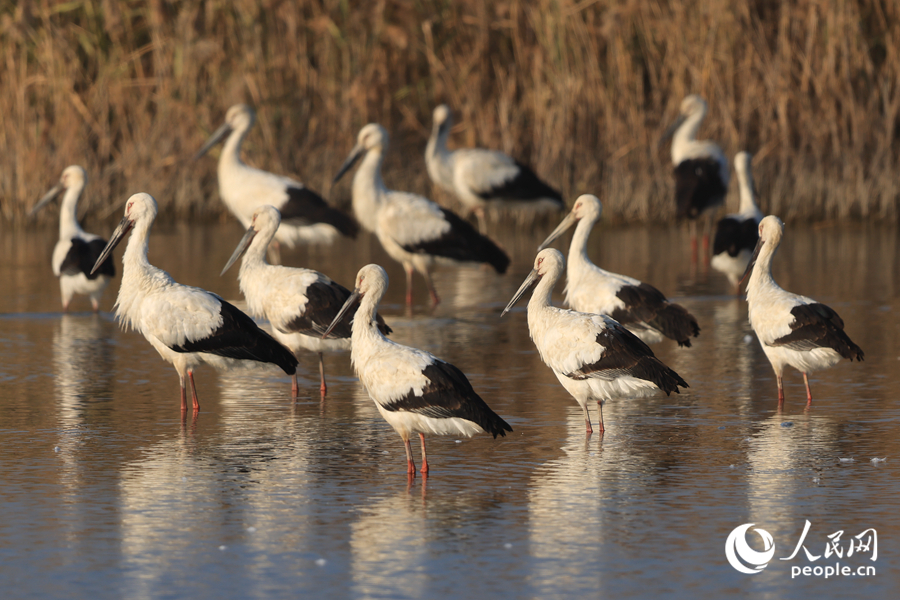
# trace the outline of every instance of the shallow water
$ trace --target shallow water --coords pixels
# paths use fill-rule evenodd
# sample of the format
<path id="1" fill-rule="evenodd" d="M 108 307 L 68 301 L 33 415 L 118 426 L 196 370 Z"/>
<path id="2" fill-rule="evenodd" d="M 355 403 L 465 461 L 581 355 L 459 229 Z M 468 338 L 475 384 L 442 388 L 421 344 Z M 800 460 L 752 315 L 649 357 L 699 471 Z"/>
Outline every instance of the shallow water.
<path id="1" fill-rule="evenodd" d="M 220 373 L 205 367 L 196 372 L 203 411 L 181 420 L 176 374 L 138 334 L 121 331 L 109 313 L 60 315 L 58 285 L 48 267 L 56 231 L 2 232 L 0 326 L 0 586 L 14 598 L 275 597 L 395 598 L 508 597 L 811 597 L 891 597 L 900 586 L 898 435 L 900 248 L 896 229 L 851 224 L 813 229 L 789 228 L 775 264 L 775 278 L 785 287 L 835 307 L 867 358 L 812 375 L 814 405 L 807 411 L 801 375 L 787 371 L 785 411 L 777 413 L 774 376 L 747 322 L 746 302 L 734 298 L 724 277 L 690 262 L 686 232 L 659 228 L 604 228 L 593 233 L 591 256 L 603 267 L 651 282 L 696 314 L 703 331 L 690 350 L 666 341 L 653 349 L 692 386 L 678 396 L 612 400 L 603 407 L 607 433 L 586 438 L 580 409 L 541 362 L 528 336 L 523 303 L 501 320 L 498 314 L 532 266 L 533 249 L 550 229 L 549 223 L 524 236 L 502 227 L 497 236 L 515 257 L 511 272 L 502 278 L 482 269 L 441 270 L 435 280 L 445 302 L 431 312 L 421 279 L 416 279 L 417 303 L 410 316 L 403 308 L 403 273 L 369 236 L 343 248 L 285 252 L 285 263 L 315 267 L 348 286 L 363 263 L 380 262 L 394 281 L 382 308 L 397 341 L 428 350 L 463 369 L 481 396 L 515 429 L 506 439 L 429 437 L 431 475 L 408 482 L 402 444 L 354 378 L 347 354 L 326 357 L 330 395 L 320 402 L 316 358 L 301 356 L 301 398 L 291 402 L 289 377 L 272 370 Z M 157 226 L 151 238 L 151 260 L 180 280 L 240 301 L 236 271 L 217 276 L 242 234 L 236 223 Z M 726 562 L 725 540 L 734 527 L 751 522 L 774 537 L 775 557 L 760 574 L 741 575 Z M 872 577 L 792 577 L 792 569 L 835 564 L 876 567 Z M 861 550 L 846 557 L 849 539 L 870 528 L 877 529 L 877 560 Z M 842 558 L 823 556 L 828 536 L 841 529 Z M 818 560 L 793 552 L 808 519 L 812 523 L 804 545 Z M 746 541 L 761 552 L 761 538 L 750 530 Z M 111 311 L 118 278 L 102 302 Z M 87 300 L 78 299 L 73 310 L 88 310 Z"/>

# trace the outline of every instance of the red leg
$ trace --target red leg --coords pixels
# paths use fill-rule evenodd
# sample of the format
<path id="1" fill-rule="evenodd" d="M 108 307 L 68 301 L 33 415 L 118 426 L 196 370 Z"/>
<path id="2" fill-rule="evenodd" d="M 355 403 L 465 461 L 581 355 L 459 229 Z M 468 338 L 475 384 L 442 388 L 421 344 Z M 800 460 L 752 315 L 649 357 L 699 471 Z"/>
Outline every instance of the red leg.
<path id="1" fill-rule="evenodd" d="M 194 380 L 192 371 L 190 368 L 188 371 L 188 375 L 190 383 L 193 403 L 193 408 L 194 412 L 199 412 L 200 408 L 198 395 L 197 394 Z"/>
<path id="2" fill-rule="evenodd" d="M 436 306 L 440 303 L 440 299 L 437 293 L 432 279 L 429 273 L 426 271 L 424 274 L 424 278 L 430 294 L 432 301 L 432 307 Z"/>
<path id="3" fill-rule="evenodd" d="M 808 403 L 807 406 L 811 405 L 812 399 L 811 391 L 807 373 L 803 373 L 804 380 L 806 387 Z"/>
<path id="4" fill-rule="evenodd" d="M 325 379 L 324 364 L 324 357 L 322 352 L 319 352 L 320 382 L 321 380 L 320 389 L 321 395 L 324 396 L 327 394 L 327 387 Z"/>
<path id="5" fill-rule="evenodd" d="M 599 415 L 599 429 L 598 429 L 601 434 L 605 432 L 605 428 L 603 420 L 602 411 L 602 400 L 597 402 L 598 403 Z"/>
<path id="6" fill-rule="evenodd" d="M 182 414 L 186 413 L 187 409 L 186 394 L 186 390 L 183 377 L 180 377 L 180 392 L 181 408 Z"/>
<path id="7" fill-rule="evenodd" d="M 784 397 L 782 377 L 777 375 L 776 375 L 778 391 L 778 405 L 780 410 L 784 403 Z"/>
<path id="8" fill-rule="evenodd" d="M 586 403 L 583 407 L 582 405 L 585 420 L 586 428 L 586 433 L 589 434 L 593 433 L 593 431 L 590 420 L 588 409 Z"/>
<path id="9" fill-rule="evenodd" d="M 412 266 L 405 266 L 407 287 L 406 302 L 407 306 L 412 306 L 412 288 L 413 284 L 412 280 L 413 276 L 413 270 Z"/>
<path id="10" fill-rule="evenodd" d="M 409 438 L 404 439 L 405 447 L 408 463 L 408 468 L 407 472 L 414 477 L 416 472 L 416 469 L 412 455 Z"/>
<path id="11" fill-rule="evenodd" d="M 292 377 L 292 398 L 295 399 L 299 396 L 299 386 L 298 379 L 296 373 Z"/>
<path id="12" fill-rule="evenodd" d="M 422 463 L 421 471 L 424 475 L 428 473 L 429 469 L 427 462 L 425 444 L 425 437 L 423 433 L 419 433 L 421 441 Z"/>

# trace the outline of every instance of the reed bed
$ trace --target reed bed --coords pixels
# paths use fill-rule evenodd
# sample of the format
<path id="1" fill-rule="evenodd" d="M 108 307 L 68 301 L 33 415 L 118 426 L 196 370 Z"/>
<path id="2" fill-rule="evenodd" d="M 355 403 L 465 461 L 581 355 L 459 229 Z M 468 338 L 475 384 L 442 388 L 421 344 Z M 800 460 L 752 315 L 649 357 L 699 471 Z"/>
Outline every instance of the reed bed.
<path id="1" fill-rule="evenodd" d="M 662 220 L 674 215 L 669 146 L 658 147 L 658 139 L 686 93 L 703 94 L 711 109 L 700 136 L 718 141 L 729 156 L 744 148 L 755 154 L 754 170 L 765 210 L 789 219 L 873 218 L 898 219 L 897 138 L 900 131 L 900 5 L 889 0 L 777 1 L 511 0 L 500 1 L 380 0 L 375 2 L 242 0 L 232 2 L 0 0 L 0 207 L 3 219 L 18 222 L 69 163 L 82 164 L 90 177 L 82 211 L 104 220 L 117 213 L 129 193 L 148 190 L 169 216 L 217 216 L 225 212 L 216 192 L 214 156 L 192 164 L 191 157 L 233 103 L 245 102 L 257 108 L 258 121 L 245 143 L 246 162 L 299 178 L 338 205 L 348 201 L 349 185 L 331 186 L 330 179 L 365 122 L 380 121 L 395 137 L 384 170 L 388 185 L 427 194 L 447 204 L 451 199 L 433 189 L 425 172 L 423 154 L 434 106 L 441 101 L 451 105 L 457 123 L 450 144 L 500 148 L 519 157 L 571 199 L 584 191 L 600 195 L 607 216 L 621 221 Z"/>

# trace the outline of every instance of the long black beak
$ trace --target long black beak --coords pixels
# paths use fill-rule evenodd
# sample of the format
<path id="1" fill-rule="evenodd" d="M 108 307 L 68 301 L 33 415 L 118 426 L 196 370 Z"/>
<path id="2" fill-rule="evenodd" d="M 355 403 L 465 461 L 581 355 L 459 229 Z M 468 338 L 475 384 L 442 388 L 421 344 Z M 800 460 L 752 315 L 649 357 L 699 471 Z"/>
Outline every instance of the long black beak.
<path id="1" fill-rule="evenodd" d="M 675 132 L 681 125 L 686 119 L 686 115 L 681 114 L 667 129 L 662 136 L 658 142 L 658 148 L 662 146 L 667 140 L 673 136 Z"/>
<path id="2" fill-rule="evenodd" d="M 571 211 L 561 222 L 557 227 L 544 241 L 538 248 L 538 252 L 549 246 L 550 244 L 564 233 L 568 229 L 578 221 L 574 214 Z"/>
<path id="3" fill-rule="evenodd" d="M 112 235 L 111 238 L 96 261 L 90 273 L 93 274 L 107 258 L 121 241 L 133 227 L 134 223 L 126 214 L 122 219 Z"/>
<path id="4" fill-rule="evenodd" d="M 240 241 L 232 255 L 220 274 L 220 276 L 224 275 L 235 262 L 242 257 L 249 247 L 257 232 L 252 225 L 248 229 L 243 237 Z"/>
<path id="5" fill-rule="evenodd" d="M 348 298 L 322 336 L 322 339 L 326 338 L 342 319 L 351 308 L 358 302 L 362 295 L 357 287 L 352 294 Z"/>
<path id="6" fill-rule="evenodd" d="M 28 216 L 32 217 L 45 206 L 53 200 L 65 189 L 61 182 L 49 190 L 29 212 Z"/>
<path id="7" fill-rule="evenodd" d="M 194 161 L 198 160 L 203 156 L 214 146 L 231 133 L 232 129 L 228 122 L 218 128 L 207 141 L 193 157 Z"/>
<path id="8" fill-rule="evenodd" d="M 358 145 L 353 148 L 353 149 L 343 164 L 334 178 L 332 183 L 337 183 L 348 170 L 352 168 L 357 161 L 366 153 L 366 149 Z"/>
<path id="9" fill-rule="evenodd" d="M 538 270 L 533 269 L 526 278 L 522 284 L 501 314 L 501 318 L 516 304 L 523 294 L 539 280 L 540 276 L 537 271 Z"/>
<path id="10" fill-rule="evenodd" d="M 761 237 L 758 241 L 751 258 L 744 273 L 739 281 L 738 286 L 741 286 L 752 270 L 755 265 L 764 242 Z"/>

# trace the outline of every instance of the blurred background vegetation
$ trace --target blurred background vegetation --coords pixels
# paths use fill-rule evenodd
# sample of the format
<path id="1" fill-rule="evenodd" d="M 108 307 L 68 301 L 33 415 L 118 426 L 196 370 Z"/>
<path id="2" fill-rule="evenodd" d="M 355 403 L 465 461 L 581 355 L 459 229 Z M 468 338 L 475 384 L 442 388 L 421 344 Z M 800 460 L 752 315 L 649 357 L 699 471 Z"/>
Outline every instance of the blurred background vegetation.
<path id="1" fill-rule="evenodd" d="M 898 110 L 900 106 L 900 3 L 890 0 L 775 1 L 516 0 L 232 1 L 0 1 L 0 214 L 17 222 L 69 164 L 82 164 L 90 176 L 81 211 L 101 220 L 117 215 L 129 193 L 150 191 L 169 216 L 224 214 L 216 191 L 215 154 L 192 164 L 191 157 L 235 102 L 254 105 L 259 117 L 243 148 L 247 163 L 296 177 L 339 206 L 348 200 L 349 186 L 343 181 L 332 191 L 330 180 L 365 122 L 379 121 L 394 135 L 384 174 L 388 186 L 423 193 L 447 204 L 451 199 L 433 189 L 425 172 L 423 153 L 435 104 L 448 102 L 456 119 L 450 145 L 500 148 L 530 164 L 571 202 L 578 193 L 593 192 L 603 199 L 607 216 L 625 221 L 670 219 L 674 212 L 669 146 L 657 143 L 685 94 L 700 93 L 711 106 L 699 137 L 718 141 L 730 160 L 738 150 L 750 150 L 764 209 L 789 220 L 861 217 L 898 219 Z M 727 206 L 737 207 L 734 190 Z"/>

